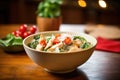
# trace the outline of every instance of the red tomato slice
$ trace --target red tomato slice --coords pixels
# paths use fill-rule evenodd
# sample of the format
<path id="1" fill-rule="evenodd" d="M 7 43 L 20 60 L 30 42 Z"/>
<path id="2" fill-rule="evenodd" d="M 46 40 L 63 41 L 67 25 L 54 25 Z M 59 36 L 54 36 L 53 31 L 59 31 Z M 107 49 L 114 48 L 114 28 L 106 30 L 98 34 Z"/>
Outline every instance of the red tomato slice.
<path id="1" fill-rule="evenodd" d="M 66 37 L 64 41 L 65 44 L 68 45 L 72 43 L 72 41 L 70 37 Z"/>
<path id="2" fill-rule="evenodd" d="M 53 41 L 53 44 L 57 44 L 60 43 L 59 39 L 55 38 Z"/>
<path id="3" fill-rule="evenodd" d="M 47 44 L 45 40 L 41 40 L 40 43 L 44 48 Z"/>

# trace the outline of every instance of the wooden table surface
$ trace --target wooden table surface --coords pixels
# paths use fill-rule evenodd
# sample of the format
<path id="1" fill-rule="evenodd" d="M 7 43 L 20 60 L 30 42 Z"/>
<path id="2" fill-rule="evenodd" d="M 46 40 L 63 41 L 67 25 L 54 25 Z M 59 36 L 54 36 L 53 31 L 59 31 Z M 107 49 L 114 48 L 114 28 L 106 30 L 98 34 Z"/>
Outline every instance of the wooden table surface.
<path id="1" fill-rule="evenodd" d="M 95 50 L 93 54 L 90 58 L 86 63 L 79 67 L 74 71 L 70 73 L 62 74 L 56 74 L 47 72 L 41 67 L 32 62 L 28 57 L 24 51 L 19 53 L 12 53 L 4 52 L 1 48 L 0 50 L 0 80 L 120 80 L 120 54 L 118 53 L 107 52 L 103 51 L 99 51 Z M 18 29 L 19 25 L 0 25 L 0 38 L 4 37 L 7 34 L 17 29 Z"/>

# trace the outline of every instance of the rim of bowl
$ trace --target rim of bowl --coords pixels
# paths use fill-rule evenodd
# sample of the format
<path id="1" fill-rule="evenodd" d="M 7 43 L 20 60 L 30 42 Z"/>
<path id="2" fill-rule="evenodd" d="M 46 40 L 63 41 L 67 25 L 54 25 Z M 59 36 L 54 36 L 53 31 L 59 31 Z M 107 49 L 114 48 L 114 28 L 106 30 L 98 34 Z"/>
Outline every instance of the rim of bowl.
<path id="1" fill-rule="evenodd" d="M 49 54 L 49 53 L 52 54 L 65 54 L 72 53 L 70 54 L 74 53 L 73 54 L 77 52 L 82 52 L 90 49 L 96 46 L 97 44 L 97 39 L 96 41 L 95 37 L 92 36 L 85 33 L 74 32 L 66 31 L 43 31 L 44 32 L 40 32 L 27 36 L 23 41 L 23 46 L 29 49 L 34 51 L 43 53 L 44 55 L 44 53 Z M 29 38 L 39 34 L 49 33 L 47 34 L 51 33 L 50 34 L 54 33 L 58 33 L 59 32 L 60 34 L 63 33 L 63 34 L 65 33 L 69 34 L 68 33 L 80 35 L 80 34 L 83 35 L 91 37 L 93 40 L 94 38 L 95 43 L 94 41 L 94 45 L 93 43 L 92 46 L 86 49 L 76 51 L 68 52 L 52 52 L 38 51 L 36 50 L 31 48 L 25 44 L 25 41 Z"/>

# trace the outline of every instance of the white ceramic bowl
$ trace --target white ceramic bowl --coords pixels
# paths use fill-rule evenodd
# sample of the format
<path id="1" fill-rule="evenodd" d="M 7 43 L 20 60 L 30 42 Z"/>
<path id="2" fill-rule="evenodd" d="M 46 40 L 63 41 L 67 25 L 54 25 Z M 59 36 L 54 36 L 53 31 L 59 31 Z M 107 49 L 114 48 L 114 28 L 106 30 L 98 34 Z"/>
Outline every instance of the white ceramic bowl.
<path id="1" fill-rule="evenodd" d="M 47 32 L 42 32 L 31 35 L 27 37 L 23 40 L 23 45 L 26 52 L 30 59 L 37 64 L 43 67 L 45 70 L 56 73 L 63 73 L 70 72 L 74 70 L 79 66 L 86 62 L 89 59 L 93 52 L 97 43 L 97 40 L 93 37 L 89 35 L 81 33 L 69 32 L 53 31 L 45 31 Z M 65 53 L 50 53 L 42 51 L 36 51 L 36 50 L 31 48 L 27 46 L 31 41 L 35 35 L 41 34 L 45 35 L 58 34 L 58 33 L 61 34 L 77 35 L 84 37 L 88 41 L 91 43 L 92 43 L 93 46 L 87 49 L 80 51 L 70 52 L 68 53 L 69 52 Z"/>

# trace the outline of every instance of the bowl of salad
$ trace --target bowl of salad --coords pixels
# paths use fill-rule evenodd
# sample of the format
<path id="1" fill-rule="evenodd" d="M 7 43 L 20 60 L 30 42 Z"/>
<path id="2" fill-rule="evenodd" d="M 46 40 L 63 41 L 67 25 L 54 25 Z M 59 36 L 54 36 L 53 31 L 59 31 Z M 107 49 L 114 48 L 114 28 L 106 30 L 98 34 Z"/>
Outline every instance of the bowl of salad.
<path id="1" fill-rule="evenodd" d="M 41 66 L 47 71 L 55 73 L 65 73 L 70 72 L 74 70 L 79 66 L 83 64 L 89 59 L 93 52 L 97 43 L 97 40 L 93 37 L 89 35 L 82 33 L 71 32 L 53 31 L 45 31 L 47 32 L 42 32 L 31 35 L 27 37 L 23 40 L 23 45 L 26 52 L 30 59 L 37 64 Z"/>

